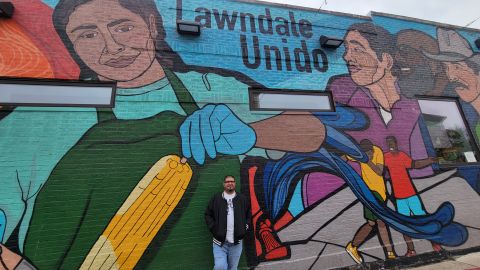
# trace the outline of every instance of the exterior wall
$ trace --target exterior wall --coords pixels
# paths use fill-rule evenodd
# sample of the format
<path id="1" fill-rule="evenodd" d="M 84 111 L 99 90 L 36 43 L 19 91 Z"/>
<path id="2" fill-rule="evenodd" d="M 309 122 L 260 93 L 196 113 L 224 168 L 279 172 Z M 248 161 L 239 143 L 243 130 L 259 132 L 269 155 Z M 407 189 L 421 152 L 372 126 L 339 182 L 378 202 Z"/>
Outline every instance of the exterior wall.
<path id="1" fill-rule="evenodd" d="M 476 59 L 478 51 L 474 44 L 480 33 L 469 29 L 460 29 L 377 13 L 365 17 L 249 2 L 189 0 L 123 1 L 107 0 L 83 1 L 14 0 L 15 16 L 0 21 L 0 77 L 84 80 L 115 80 L 118 86 L 115 108 L 110 110 L 85 108 L 2 107 L 0 124 L 0 239 L 6 251 L 0 256 L 13 267 L 23 256 L 39 269 L 101 269 L 109 264 L 111 268 L 168 269 L 207 269 L 212 267 L 211 236 L 204 224 L 203 212 L 212 194 L 221 191 L 223 176 L 232 174 L 237 180 L 237 190 L 246 195 L 251 204 L 252 228 L 244 241 L 244 254 L 239 265 L 262 269 L 326 269 L 349 266 L 356 263 L 344 249 L 356 236 L 364 262 L 386 261 L 390 245 L 398 258 L 408 251 L 402 233 L 412 236 L 417 254 L 433 252 L 431 242 L 440 244 L 445 250 L 460 250 L 480 245 L 478 164 L 443 167 L 436 164 L 408 171 L 426 215 L 409 217 L 397 213 L 395 198 L 399 191 L 387 184 L 385 203 L 379 202 L 362 179 L 368 156 L 360 147 L 360 141 L 367 139 L 377 147 L 375 163 L 379 165 L 390 150 L 386 138 L 395 135 L 400 150 L 418 161 L 435 155 L 418 101 L 422 96 L 457 98 L 476 144 L 480 142 L 477 132 L 479 111 L 480 74 L 462 66 L 468 59 Z M 275 111 L 251 111 L 249 101 L 248 87 L 329 91 L 335 100 L 336 112 L 286 113 Z M 176 31 L 176 19 L 199 21 L 203 27 L 200 37 L 180 36 Z M 445 40 L 436 35 L 445 29 L 460 42 L 457 50 L 450 45 L 450 53 L 463 53 L 463 58 L 438 60 L 437 54 L 445 55 Z M 319 35 L 345 38 L 345 43 L 336 50 L 319 48 Z M 362 204 L 378 218 L 369 230 Z M 379 106 L 391 112 L 391 120 L 385 125 Z M 450 62 L 458 63 L 466 72 L 454 74 Z M 386 184 L 381 181 L 375 190 L 381 194 Z M 386 242 L 380 240 L 382 228 L 386 231 Z M 179 161 L 182 156 L 189 160 L 186 164 Z"/>

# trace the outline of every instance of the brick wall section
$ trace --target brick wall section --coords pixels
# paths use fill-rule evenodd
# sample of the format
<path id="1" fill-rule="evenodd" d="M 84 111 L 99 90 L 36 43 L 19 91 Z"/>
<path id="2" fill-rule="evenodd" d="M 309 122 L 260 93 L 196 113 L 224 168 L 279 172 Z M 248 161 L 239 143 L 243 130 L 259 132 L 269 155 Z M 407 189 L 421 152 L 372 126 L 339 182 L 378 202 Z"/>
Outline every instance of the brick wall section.
<path id="1" fill-rule="evenodd" d="M 300 161 L 287 166 L 284 152 L 319 144 L 331 131 L 323 125 L 334 127 L 356 143 L 367 138 L 387 153 L 385 136 L 397 135 L 400 150 L 420 159 L 435 153 L 417 100 L 426 95 L 458 101 L 472 141 L 479 142 L 476 132 L 478 117 L 474 103 L 459 96 L 449 81 L 445 64 L 425 57 L 425 52 L 439 54 L 437 31 L 445 26 L 382 14 L 365 17 L 246 2 L 209 1 L 158 1 L 159 15 L 150 1 L 95 0 L 74 9 L 74 1 L 61 1 L 61 9 L 36 1 L 29 7 L 24 0 L 15 0 L 14 18 L 0 21 L 0 33 L 10 32 L 11 38 L 29 36 L 31 48 L 16 49 L 0 38 L 0 46 L 9 46 L 9 50 L 0 50 L 0 76 L 27 78 L 44 76 L 25 76 L 21 71 L 32 65 L 22 56 L 34 54 L 48 63 L 54 78 L 86 81 L 116 80 L 118 88 L 115 109 L 26 107 L 2 106 L 0 113 L 0 142 L 3 152 L 0 161 L 0 209 L 5 215 L 5 222 L 0 224 L 0 239 L 5 247 L 14 253 L 1 256 L 16 263 L 23 257 L 39 269 L 101 269 L 102 265 L 127 269 L 208 269 L 212 267 L 211 237 L 203 221 L 203 212 L 212 194 L 222 190 L 222 176 L 229 174 L 237 178 L 237 191 L 244 193 L 251 204 L 252 222 L 245 240 L 240 266 L 264 269 L 328 269 L 356 265 L 344 248 L 365 222 L 362 201 L 326 163 L 321 163 L 315 153 L 300 153 Z M 456 165 L 446 168 L 433 167 L 410 173 L 426 213 L 434 213 L 445 201 L 454 206 L 454 219 L 441 226 L 455 223 L 468 227 L 468 236 L 457 245 L 443 245 L 450 252 L 479 246 L 478 201 L 478 165 Z M 235 133 L 254 127 L 258 141 L 274 147 L 270 150 L 246 147 L 238 156 L 222 149 L 213 124 L 215 160 L 205 154 L 204 164 L 193 157 L 187 160 L 193 175 L 183 174 L 187 168 L 163 157 L 171 154 L 182 158 L 181 125 L 196 106 L 200 109 L 208 104 L 225 104 L 229 112 L 244 123 L 222 119 L 224 132 L 232 135 L 230 144 L 240 148 L 248 138 Z M 300 112 L 278 116 L 279 111 L 250 111 L 248 87 L 331 92 L 339 112 L 353 117 L 341 117 L 337 114 Z M 393 224 L 389 232 L 397 260 L 387 260 L 386 246 L 373 234 L 359 248 L 364 261 L 387 265 L 398 265 L 405 262 L 406 245 L 397 228 L 401 221 Z M 180 36 L 175 29 L 179 7 L 184 20 L 198 20 L 204 27 L 199 37 Z M 414 239 L 418 260 L 428 260 L 434 256 L 429 240 Z M 474 54 L 478 53 L 473 43 L 480 33 L 470 29 L 453 28 Z M 318 41 L 320 34 L 345 39 L 344 44 L 336 50 L 320 48 Z M 379 104 L 391 104 L 392 121 L 382 126 Z M 255 16 L 255 33 L 247 21 L 246 32 L 241 29 L 241 12 Z M 328 152 L 344 155 L 332 141 L 343 136 L 339 135 L 322 144 Z M 281 171 L 271 172 L 282 166 L 303 169 L 290 178 Z M 349 40 L 346 31 L 357 23 L 363 23 L 357 37 Z M 387 184 L 387 207 L 395 209 L 391 184 Z M 300 31 L 302 21 L 312 23 L 311 36 Z M 178 174 L 171 177 L 161 176 L 166 165 Z M 63 10 L 70 20 L 50 20 Z M 69 23 L 64 34 L 57 35 L 61 21 Z M 190 141 L 194 149 L 206 141 L 192 137 Z M 7 31 L 10 22 L 18 24 L 18 32 Z M 272 32 L 268 33 L 268 20 L 258 20 L 263 16 L 272 19 Z M 461 78 L 479 79 L 477 71 Z M 43 32 L 38 29 L 37 21 L 45 22 Z M 360 174 L 359 163 L 350 163 Z M 237 24 L 229 31 L 228 20 Z M 251 124 L 265 119 L 278 121 Z M 212 121 L 225 115 L 204 118 Z M 266 27 L 261 33 L 260 22 Z M 253 58 L 256 51 L 261 59 Z"/>

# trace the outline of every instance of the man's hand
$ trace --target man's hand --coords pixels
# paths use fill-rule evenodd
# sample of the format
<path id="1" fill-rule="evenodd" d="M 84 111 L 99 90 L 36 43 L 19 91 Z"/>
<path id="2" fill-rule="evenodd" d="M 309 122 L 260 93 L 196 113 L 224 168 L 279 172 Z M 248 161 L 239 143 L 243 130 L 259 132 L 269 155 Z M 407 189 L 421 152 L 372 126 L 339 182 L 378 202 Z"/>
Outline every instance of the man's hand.
<path id="1" fill-rule="evenodd" d="M 366 152 L 365 152 L 368 158 L 369 162 L 372 162 L 373 158 L 373 151 L 368 151 Z"/>
<path id="2" fill-rule="evenodd" d="M 253 129 L 249 126 L 241 121 L 227 106 L 222 104 L 218 105 L 209 104 L 187 117 L 180 127 L 180 131 L 183 156 L 187 158 L 193 157 L 198 164 L 202 165 L 205 161 L 205 151 L 211 159 L 216 158 L 217 153 L 232 155 L 237 155 L 246 153 L 255 145 L 256 135 Z"/>
<path id="3" fill-rule="evenodd" d="M 368 158 L 368 159 L 367 163 L 370 167 L 376 174 L 381 176 L 383 174 L 383 170 L 384 168 L 383 164 L 374 164 L 373 161 L 373 156 L 374 152 L 372 151 L 367 151 L 365 152 Z"/>

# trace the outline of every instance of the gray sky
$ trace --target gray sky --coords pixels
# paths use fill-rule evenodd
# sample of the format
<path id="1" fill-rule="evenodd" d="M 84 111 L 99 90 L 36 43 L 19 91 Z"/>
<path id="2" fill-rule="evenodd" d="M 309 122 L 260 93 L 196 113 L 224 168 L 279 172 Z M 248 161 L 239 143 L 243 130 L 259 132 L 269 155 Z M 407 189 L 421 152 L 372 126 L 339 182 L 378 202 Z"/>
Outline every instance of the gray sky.
<path id="1" fill-rule="evenodd" d="M 400 15 L 460 26 L 466 26 L 467 24 L 480 17 L 480 0 L 456 0 L 452 1 L 446 0 L 301 0 L 297 1 L 291 0 L 264 0 L 264 1 L 281 3 L 314 8 L 318 8 L 323 4 L 322 9 L 360 15 L 367 15 L 369 11 L 374 11 Z M 472 28 L 480 29 L 480 19 L 479 19 L 468 27 Z"/>

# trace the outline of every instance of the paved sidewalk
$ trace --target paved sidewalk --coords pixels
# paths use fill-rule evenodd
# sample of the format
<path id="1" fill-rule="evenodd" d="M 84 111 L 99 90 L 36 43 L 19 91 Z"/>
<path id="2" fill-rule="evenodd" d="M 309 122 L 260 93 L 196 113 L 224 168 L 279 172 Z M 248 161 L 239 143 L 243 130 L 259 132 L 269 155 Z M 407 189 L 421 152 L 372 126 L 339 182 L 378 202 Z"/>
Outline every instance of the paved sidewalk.
<path id="1" fill-rule="evenodd" d="M 418 267 L 410 268 L 406 268 L 412 270 L 434 270 L 432 269 L 439 270 L 480 270 L 480 252 L 472 253 L 464 256 L 454 257 L 453 260 L 449 260 L 438 263 Z"/>

